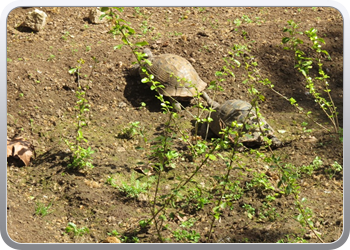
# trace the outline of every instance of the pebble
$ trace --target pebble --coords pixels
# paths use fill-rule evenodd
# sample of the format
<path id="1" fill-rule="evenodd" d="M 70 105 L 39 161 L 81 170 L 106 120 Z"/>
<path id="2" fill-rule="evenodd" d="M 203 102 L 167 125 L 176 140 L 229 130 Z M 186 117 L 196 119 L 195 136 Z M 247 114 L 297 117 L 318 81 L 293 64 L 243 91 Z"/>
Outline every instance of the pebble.
<path id="1" fill-rule="evenodd" d="M 120 108 L 124 108 L 128 105 L 124 102 L 122 101 L 118 103 L 118 107 Z"/>
<path id="2" fill-rule="evenodd" d="M 190 59 L 189 57 L 189 60 L 191 63 L 195 63 L 197 61 L 195 59 L 191 57 Z"/>

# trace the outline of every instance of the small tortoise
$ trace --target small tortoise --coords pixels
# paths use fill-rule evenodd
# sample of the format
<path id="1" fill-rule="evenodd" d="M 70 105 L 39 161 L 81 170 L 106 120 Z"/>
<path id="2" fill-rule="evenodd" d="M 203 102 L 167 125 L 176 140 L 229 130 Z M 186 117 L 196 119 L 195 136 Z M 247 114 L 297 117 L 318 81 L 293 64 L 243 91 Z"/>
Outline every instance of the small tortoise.
<path id="1" fill-rule="evenodd" d="M 208 104 L 213 107 L 216 111 L 211 113 L 211 117 L 213 121 L 209 123 L 209 127 L 212 132 L 218 136 L 223 136 L 219 133 L 227 126 L 231 126 L 232 122 L 236 121 L 237 123 L 242 125 L 248 125 L 250 129 L 246 129 L 246 126 L 242 127 L 245 133 L 242 137 L 238 139 L 238 143 L 243 143 L 243 145 L 249 147 L 254 147 L 264 145 L 263 134 L 271 139 L 273 148 L 279 147 L 283 144 L 279 139 L 274 136 L 274 131 L 272 127 L 261 117 L 258 119 L 251 104 L 245 101 L 241 100 L 229 100 L 220 105 L 220 104 L 212 100 L 207 94 L 208 93 L 203 92 L 202 95 Z M 206 123 L 201 126 L 201 133 L 204 138 L 207 136 L 208 128 Z M 236 135 L 230 134 L 229 138 L 233 143 Z M 258 123 L 258 122 L 260 122 L 260 129 Z M 263 133 L 260 133 L 262 129 Z"/>
<path id="2" fill-rule="evenodd" d="M 144 49 L 144 51 L 152 65 L 145 63 L 142 65 L 147 69 L 148 73 L 154 75 L 154 80 L 159 82 L 165 87 L 158 91 L 165 96 L 171 97 L 172 104 L 177 111 L 181 110 L 181 105 L 177 101 L 191 101 L 195 96 L 206 88 L 207 84 L 201 79 L 192 65 L 184 58 L 180 56 L 172 54 L 163 54 L 155 56 L 152 53 L 149 49 Z M 146 74 L 141 69 L 140 65 L 135 65 L 134 70 L 137 70 L 142 78 L 146 77 Z"/>

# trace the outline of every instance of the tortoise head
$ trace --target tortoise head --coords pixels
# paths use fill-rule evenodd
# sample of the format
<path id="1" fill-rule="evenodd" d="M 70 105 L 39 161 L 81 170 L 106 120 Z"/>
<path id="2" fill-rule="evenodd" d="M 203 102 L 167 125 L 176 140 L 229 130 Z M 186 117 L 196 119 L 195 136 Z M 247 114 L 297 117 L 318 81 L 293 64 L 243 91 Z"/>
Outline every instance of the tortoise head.
<path id="1" fill-rule="evenodd" d="M 144 54 L 146 54 L 146 58 L 147 58 L 151 59 L 153 56 L 153 54 L 149 48 L 145 48 L 143 51 Z"/>

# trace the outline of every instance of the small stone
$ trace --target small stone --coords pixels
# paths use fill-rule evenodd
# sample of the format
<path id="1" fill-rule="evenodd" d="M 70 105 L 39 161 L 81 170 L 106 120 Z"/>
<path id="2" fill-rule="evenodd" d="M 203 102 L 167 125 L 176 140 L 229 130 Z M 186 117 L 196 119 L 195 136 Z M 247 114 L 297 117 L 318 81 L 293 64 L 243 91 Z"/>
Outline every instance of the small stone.
<path id="1" fill-rule="evenodd" d="M 192 63 L 195 63 L 197 61 L 195 59 L 191 57 L 192 58 L 187 59 Z"/>
<path id="2" fill-rule="evenodd" d="M 127 150 L 123 147 L 118 147 L 117 150 L 117 152 L 124 152 Z"/>
<path id="3" fill-rule="evenodd" d="M 102 12 L 101 12 L 99 8 L 95 8 L 91 10 L 90 9 L 89 15 L 89 19 L 92 23 L 96 24 L 105 23 L 107 20 L 105 16 L 104 18 L 100 19 L 100 16 L 104 13 Z"/>
<path id="4" fill-rule="evenodd" d="M 120 103 L 119 101 L 118 107 L 120 108 L 124 108 L 128 105 L 126 103 L 121 101 Z"/>
<path id="5" fill-rule="evenodd" d="M 46 24 L 47 20 L 47 14 L 44 12 L 37 9 L 36 9 L 33 11 L 28 13 L 25 20 L 22 24 L 22 26 L 27 27 L 33 30 L 38 32 L 43 29 Z"/>

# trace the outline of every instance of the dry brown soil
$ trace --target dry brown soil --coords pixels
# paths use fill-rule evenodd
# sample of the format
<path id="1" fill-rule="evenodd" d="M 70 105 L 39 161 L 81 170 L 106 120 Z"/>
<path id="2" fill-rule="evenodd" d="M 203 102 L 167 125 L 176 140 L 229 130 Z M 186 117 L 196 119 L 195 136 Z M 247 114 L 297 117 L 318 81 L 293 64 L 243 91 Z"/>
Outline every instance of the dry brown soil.
<path id="1" fill-rule="evenodd" d="M 91 8 L 70 7 L 56 8 L 40 8 L 48 14 L 48 22 L 44 30 L 36 33 L 20 26 L 26 14 L 35 8 L 16 8 L 8 15 L 7 30 L 7 134 L 11 139 L 17 134 L 34 144 L 37 156 L 29 166 L 20 166 L 18 161 L 8 158 L 7 175 L 7 227 L 9 236 L 16 242 L 82 242 L 86 243 L 101 242 L 115 231 L 124 242 L 159 242 L 154 224 L 146 228 L 140 228 L 139 221 L 150 219 L 150 199 L 154 196 L 155 184 L 150 187 L 148 193 L 132 199 L 106 181 L 110 177 L 128 182 L 132 175 L 144 183 L 148 177 L 134 170 L 138 162 L 155 162 L 149 156 L 153 139 L 162 133 L 167 116 L 162 113 L 159 102 L 147 85 L 140 83 L 140 77 L 130 75 L 128 69 L 135 60 L 128 46 L 114 51 L 113 46 L 121 44 L 120 35 L 113 38 L 109 31 L 112 23 L 94 24 L 89 22 L 88 15 Z M 285 7 L 255 8 L 173 8 L 126 8 L 120 15 L 137 31 L 133 41 L 147 41 L 154 54 L 173 53 L 184 57 L 190 61 L 202 79 L 208 83 L 216 80 L 215 71 L 221 71 L 225 64 L 222 58 L 227 57 L 235 45 L 247 45 L 259 64 L 260 74 L 271 81 L 279 92 L 286 96 L 295 98 L 303 109 L 312 111 L 314 119 L 331 129 L 330 121 L 319 108 L 305 88 L 305 79 L 294 67 L 294 52 L 282 50 L 281 40 L 286 34 L 282 32 L 289 19 L 299 22 L 301 32 L 315 27 L 326 43 L 323 47 L 332 57 L 331 61 L 322 57 L 323 67 L 330 78 L 331 95 L 339 112 L 339 120 L 342 125 L 343 101 L 343 22 L 341 14 L 334 8 L 289 8 Z M 207 238 L 212 216 L 213 202 L 197 207 L 199 197 L 218 200 L 216 177 L 225 173 L 225 165 L 222 160 L 214 161 L 202 168 L 174 208 L 169 207 L 161 234 L 171 242 L 261 242 L 294 241 L 320 242 L 294 218 L 299 214 L 292 196 L 278 195 L 274 201 L 266 201 L 265 197 L 272 192 L 258 187 L 247 188 L 255 174 L 263 174 L 276 189 L 280 176 L 277 170 L 266 168 L 270 165 L 248 152 L 242 153 L 234 164 L 243 168 L 231 171 L 230 180 L 239 182 L 244 194 L 226 208 L 215 223 L 212 239 Z M 332 243 L 341 237 L 343 226 L 343 192 L 342 171 L 330 179 L 327 170 L 336 161 L 342 165 L 343 147 L 337 134 L 325 131 L 301 114 L 285 100 L 265 87 L 257 85 L 257 89 L 267 98 L 260 106 L 265 117 L 275 129 L 278 137 L 289 144 L 272 152 L 284 162 L 298 167 L 311 164 L 317 155 L 324 163 L 312 175 L 302 174 L 297 183 L 300 187 L 300 198 L 307 198 L 304 205 L 313 211 L 312 220 L 323 241 Z M 77 171 L 66 168 L 71 154 L 64 140 L 75 141 L 75 93 L 78 85 L 76 75 L 69 74 L 68 70 L 76 66 L 79 59 L 86 60 L 81 69 L 81 83 L 92 73 L 86 97 L 91 106 L 87 126 L 83 130 L 89 144 L 96 152 L 93 156 L 94 169 Z M 189 176 L 200 159 L 192 160 L 188 146 L 177 132 L 173 139 L 174 147 L 182 156 L 175 161 L 176 167 L 163 174 L 160 192 L 167 195 L 179 179 Z M 217 93 L 217 100 L 237 99 L 250 100 L 247 86 L 242 83 L 246 74 L 244 66 L 234 69 L 235 77 L 228 77 L 222 85 L 224 92 Z M 179 112 L 177 123 L 183 132 L 193 136 L 193 114 L 197 114 L 197 108 L 186 104 L 186 109 Z M 118 135 L 131 122 L 139 122 L 145 137 L 138 135 L 128 140 Z M 87 227 L 89 232 L 80 237 L 64 231 L 70 221 L 79 228 Z M 39 203 L 47 206 L 53 204 L 46 216 L 35 215 Z M 179 230 L 198 233 L 201 237 L 174 237 Z M 303 49 L 313 57 L 307 37 L 303 36 L 306 44 Z M 255 213 L 250 219 L 245 204 L 255 208 Z M 303 132 L 301 123 L 306 121 L 311 132 Z M 181 227 L 185 222 L 194 221 L 193 226 Z M 94 67 L 92 56 L 100 62 Z M 196 197 L 189 193 L 202 190 Z M 268 151 L 261 149 L 262 154 L 270 155 Z M 317 65 L 310 73 L 316 73 Z M 176 216 L 171 219 L 170 212 Z"/>

